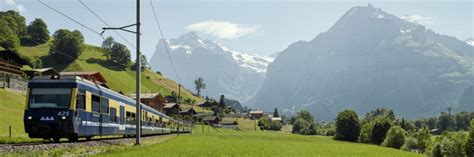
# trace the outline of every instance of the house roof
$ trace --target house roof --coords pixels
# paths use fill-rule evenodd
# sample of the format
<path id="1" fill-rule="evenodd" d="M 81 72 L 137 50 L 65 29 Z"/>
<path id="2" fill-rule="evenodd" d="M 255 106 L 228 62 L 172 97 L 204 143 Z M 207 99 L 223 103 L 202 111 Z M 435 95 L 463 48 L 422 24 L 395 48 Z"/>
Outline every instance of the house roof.
<path id="1" fill-rule="evenodd" d="M 161 95 L 160 93 L 141 93 L 140 96 L 141 99 L 148 98 L 154 98 Z M 136 94 L 130 94 L 129 97 L 132 97 L 130 98 L 136 99 Z"/>
<path id="2" fill-rule="evenodd" d="M 51 67 L 47 68 L 33 69 L 28 69 L 23 71 L 27 72 L 29 71 L 33 72 L 37 72 L 42 73 L 49 71 L 54 73 L 59 74 L 56 70 Z"/>
<path id="3" fill-rule="evenodd" d="M 94 71 L 91 71 L 87 72 L 61 72 L 60 75 L 65 76 L 79 76 L 87 79 L 94 82 L 98 82 L 103 84 L 107 83 L 106 79 L 99 73 L 101 72 Z"/>
<path id="4" fill-rule="evenodd" d="M 281 121 L 283 119 L 280 117 L 272 117 L 271 120 L 274 121 Z"/>
<path id="5" fill-rule="evenodd" d="M 162 108 L 172 108 L 178 104 L 176 103 L 165 103 L 165 106 Z"/>
<path id="6" fill-rule="evenodd" d="M 251 111 L 248 113 L 253 114 L 263 114 L 265 112 L 261 111 Z"/>
<path id="7" fill-rule="evenodd" d="M 205 117 L 201 120 L 206 121 L 210 121 L 220 119 L 216 116 L 208 116 L 206 117 Z"/>

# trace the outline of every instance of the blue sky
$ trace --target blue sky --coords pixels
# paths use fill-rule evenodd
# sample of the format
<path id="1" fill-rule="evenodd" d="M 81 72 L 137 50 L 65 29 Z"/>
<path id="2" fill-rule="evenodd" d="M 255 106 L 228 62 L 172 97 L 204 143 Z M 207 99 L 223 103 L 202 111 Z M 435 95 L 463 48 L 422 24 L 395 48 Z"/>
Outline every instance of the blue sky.
<path id="1" fill-rule="evenodd" d="M 200 36 L 214 40 L 232 49 L 254 54 L 267 55 L 280 51 L 292 43 L 301 40 L 311 40 L 320 33 L 326 31 L 349 9 L 354 6 L 372 4 L 373 6 L 400 17 L 404 16 L 422 24 L 438 33 L 453 36 L 463 40 L 474 36 L 474 2 L 470 0 L 407 0 L 397 1 L 389 0 L 367 1 L 331 0 L 306 1 L 298 0 L 257 0 L 253 1 L 247 0 L 241 1 L 233 0 L 195 1 L 173 0 L 153 0 L 163 31 L 165 38 L 175 38 L 191 30 L 197 31 Z M 103 39 L 98 35 L 86 29 L 42 5 L 36 0 L 0 0 L 0 10 L 14 9 L 20 11 L 26 18 L 28 23 L 38 17 L 44 19 L 48 25 L 51 33 L 60 28 L 75 29 L 80 30 L 84 35 L 87 43 L 99 46 Z M 124 26 L 135 22 L 135 0 L 81 0 L 113 26 Z M 41 0 L 57 9 L 99 32 L 104 25 L 76 0 Z M 153 16 L 149 0 L 142 0 L 142 52 L 150 59 L 160 37 Z M 133 43 L 135 43 L 135 35 L 124 32 L 120 32 Z M 105 32 L 105 36 L 112 35 L 118 42 L 126 43 L 112 32 Z M 136 51 L 129 46 L 132 52 Z"/>

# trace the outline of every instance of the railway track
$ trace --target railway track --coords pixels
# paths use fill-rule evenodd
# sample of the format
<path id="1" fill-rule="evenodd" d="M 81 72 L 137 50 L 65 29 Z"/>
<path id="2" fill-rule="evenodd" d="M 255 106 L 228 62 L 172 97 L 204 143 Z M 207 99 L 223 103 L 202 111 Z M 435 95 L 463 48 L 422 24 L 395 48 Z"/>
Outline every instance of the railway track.
<path id="1" fill-rule="evenodd" d="M 59 148 L 85 147 L 89 147 L 109 145 L 127 145 L 135 142 L 135 138 L 112 137 L 113 138 L 103 138 L 88 140 L 90 141 L 84 140 L 80 140 L 76 142 L 69 142 L 65 141 L 57 142 L 44 141 L 40 142 L 25 143 L 5 144 L 0 144 L 0 154 L 5 153 L 35 151 L 44 151 Z M 159 137 L 173 135 L 171 134 L 163 134 L 165 135 L 161 135 L 145 136 L 141 138 L 144 140 L 148 140 Z"/>

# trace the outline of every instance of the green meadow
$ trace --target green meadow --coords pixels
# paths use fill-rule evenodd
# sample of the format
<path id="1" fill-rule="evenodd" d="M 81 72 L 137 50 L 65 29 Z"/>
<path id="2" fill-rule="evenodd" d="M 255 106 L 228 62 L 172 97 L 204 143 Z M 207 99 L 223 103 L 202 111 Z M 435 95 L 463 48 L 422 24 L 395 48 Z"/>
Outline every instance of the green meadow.
<path id="1" fill-rule="evenodd" d="M 206 126 L 203 134 L 201 126 L 197 126 L 192 134 L 180 135 L 160 143 L 142 146 L 133 146 L 122 149 L 114 149 L 97 156 L 365 156 L 383 156 L 385 157 L 390 156 L 397 157 L 422 156 L 424 155 L 378 146 L 365 144 L 335 141 L 331 137 L 319 136 L 304 136 L 281 132 L 259 131 L 236 131 L 224 129 L 216 129 L 210 128 L 208 133 Z"/>

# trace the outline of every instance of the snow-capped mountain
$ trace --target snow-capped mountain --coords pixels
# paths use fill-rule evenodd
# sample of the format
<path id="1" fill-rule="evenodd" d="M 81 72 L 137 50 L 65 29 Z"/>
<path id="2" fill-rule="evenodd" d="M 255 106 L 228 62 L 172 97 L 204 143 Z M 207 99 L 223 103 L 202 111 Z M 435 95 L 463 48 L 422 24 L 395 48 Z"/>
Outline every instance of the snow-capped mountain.
<path id="1" fill-rule="evenodd" d="M 175 75 L 169 59 L 167 55 L 163 39 L 159 42 L 150 63 L 153 69 L 159 71 L 163 74 L 173 79 L 178 81 L 177 76 L 185 87 L 192 89 L 194 86 L 193 81 L 199 77 L 204 78 L 207 88 L 202 91 L 201 95 L 205 95 L 216 98 L 223 94 L 228 98 L 236 99 L 242 102 L 245 102 L 252 98 L 260 86 L 265 76 L 267 67 L 273 60 L 272 58 L 249 54 L 232 50 L 221 45 L 211 40 L 206 39 L 202 39 L 194 32 L 190 32 L 175 39 L 165 40 L 170 49 L 171 58 L 175 65 L 178 76 Z"/>
<path id="2" fill-rule="evenodd" d="M 306 109 L 314 113 L 318 119 L 333 120 L 338 112 L 348 108 L 356 110 L 361 115 L 373 109 L 381 107 L 393 109 L 402 117 L 422 117 L 433 116 L 446 109 L 449 104 L 455 105 L 455 110 L 462 109 L 472 110 L 474 78 L 474 47 L 453 37 L 436 33 L 422 25 L 406 21 L 400 18 L 368 5 L 351 8 L 326 32 L 320 34 L 310 41 L 300 41 L 292 44 L 278 55 L 268 68 L 265 80 L 255 98 L 256 107 L 269 111 L 276 107 L 280 110 L 290 112 Z"/>
<path id="3" fill-rule="evenodd" d="M 464 41 L 466 42 L 466 43 L 472 46 L 474 46 L 474 38 L 470 38 Z"/>

